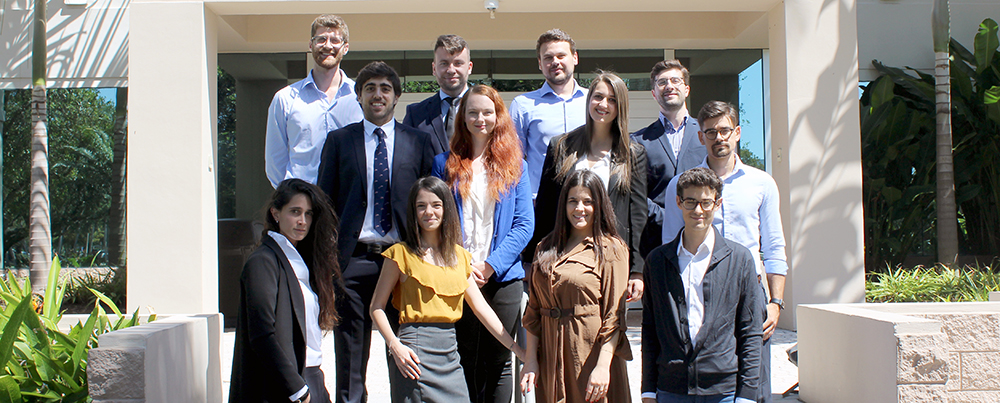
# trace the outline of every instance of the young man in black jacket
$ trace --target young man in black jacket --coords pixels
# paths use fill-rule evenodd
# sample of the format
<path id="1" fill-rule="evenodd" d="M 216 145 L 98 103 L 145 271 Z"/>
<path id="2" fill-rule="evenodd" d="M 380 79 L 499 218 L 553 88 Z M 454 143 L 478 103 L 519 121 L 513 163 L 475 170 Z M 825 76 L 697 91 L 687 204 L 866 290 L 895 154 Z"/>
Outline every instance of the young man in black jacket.
<path id="1" fill-rule="evenodd" d="M 683 210 L 684 228 L 675 240 L 655 249 L 647 256 L 644 273 L 646 290 L 643 300 L 642 343 L 642 403 L 678 403 L 695 401 L 713 403 L 730 402 L 751 403 L 756 399 L 762 350 L 761 345 L 763 309 L 763 292 L 757 277 L 753 258 L 746 248 L 721 236 L 712 226 L 714 214 L 721 204 L 723 183 L 711 169 L 695 168 L 684 173 L 678 178 L 676 204 Z"/>

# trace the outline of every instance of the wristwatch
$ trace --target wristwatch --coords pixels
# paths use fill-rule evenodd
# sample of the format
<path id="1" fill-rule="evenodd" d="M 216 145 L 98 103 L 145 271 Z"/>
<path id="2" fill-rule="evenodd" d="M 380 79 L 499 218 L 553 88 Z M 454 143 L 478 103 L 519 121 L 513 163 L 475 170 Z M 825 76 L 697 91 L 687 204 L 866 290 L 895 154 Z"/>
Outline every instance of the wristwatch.
<path id="1" fill-rule="evenodd" d="M 771 298 L 769 302 L 771 304 L 775 304 L 779 306 L 779 310 L 783 310 L 785 309 L 785 305 L 783 299 L 777 298 Z"/>
<path id="2" fill-rule="evenodd" d="M 293 403 L 304 403 L 309 396 L 310 396 L 310 392 L 307 390 L 305 394 L 304 394 L 298 399 L 291 402 Z"/>

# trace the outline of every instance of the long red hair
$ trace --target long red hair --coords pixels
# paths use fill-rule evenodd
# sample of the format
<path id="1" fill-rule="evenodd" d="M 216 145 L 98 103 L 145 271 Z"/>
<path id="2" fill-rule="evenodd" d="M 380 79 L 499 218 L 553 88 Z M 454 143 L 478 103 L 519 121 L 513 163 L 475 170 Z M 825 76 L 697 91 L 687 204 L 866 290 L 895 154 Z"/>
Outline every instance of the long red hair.
<path id="1" fill-rule="evenodd" d="M 494 88 L 484 85 L 476 85 L 463 97 L 455 118 L 454 133 L 450 143 L 451 153 L 446 163 L 446 169 L 449 187 L 459 192 L 463 199 L 467 198 L 471 189 L 472 171 L 472 135 L 465 122 L 467 101 L 472 94 L 487 96 L 493 101 L 496 114 L 496 125 L 486 144 L 482 159 L 487 174 L 490 197 L 499 202 L 500 196 L 512 190 L 519 180 L 522 173 L 523 156 L 519 139 L 508 111 L 503 100 Z"/>

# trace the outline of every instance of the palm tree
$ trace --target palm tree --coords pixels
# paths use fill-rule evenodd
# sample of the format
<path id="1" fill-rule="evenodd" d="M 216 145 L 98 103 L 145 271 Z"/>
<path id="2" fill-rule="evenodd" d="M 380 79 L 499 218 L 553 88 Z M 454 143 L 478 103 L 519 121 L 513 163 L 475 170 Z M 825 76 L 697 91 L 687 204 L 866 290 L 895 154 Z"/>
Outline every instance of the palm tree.
<path id="1" fill-rule="evenodd" d="M 958 234 L 957 211 L 955 196 L 954 166 L 952 152 L 950 85 L 950 21 L 948 0 L 935 0 L 932 18 L 935 65 L 936 120 L 937 124 L 936 149 L 936 180 L 937 244 L 938 261 L 948 265 L 955 263 L 958 253 Z"/>
<path id="2" fill-rule="evenodd" d="M 33 291 L 40 294 L 44 293 L 52 258 L 49 198 L 48 185 L 48 155 L 46 81 L 46 58 L 47 54 L 46 4 L 46 0 L 35 0 L 33 21 L 32 64 L 32 98 L 31 102 L 32 130 L 32 142 L 31 153 L 32 157 L 30 209 L 30 262 L 29 271 Z"/>
<path id="3" fill-rule="evenodd" d="M 120 269 L 121 265 L 124 261 L 125 243 L 125 213 L 126 191 L 125 193 L 127 138 L 127 87 L 116 89 L 116 102 L 113 141 L 113 154 L 110 217 L 108 225 L 108 265 L 119 268 L 119 273 L 124 273 Z"/>

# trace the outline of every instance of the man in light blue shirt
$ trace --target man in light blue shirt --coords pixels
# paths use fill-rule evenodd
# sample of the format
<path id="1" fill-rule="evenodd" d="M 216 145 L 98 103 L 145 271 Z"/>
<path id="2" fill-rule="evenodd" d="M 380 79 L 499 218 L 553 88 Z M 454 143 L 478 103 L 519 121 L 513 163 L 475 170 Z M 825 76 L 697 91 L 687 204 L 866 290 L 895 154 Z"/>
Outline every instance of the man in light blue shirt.
<path id="1" fill-rule="evenodd" d="M 776 183 L 767 173 L 742 163 L 738 156 L 737 145 L 740 139 L 737 111 L 733 105 L 719 101 L 710 101 L 703 106 L 698 116 L 700 127 L 698 134 L 700 142 L 705 146 L 708 154 L 702 166 L 714 170 L 724 182 L 722 206 L 714 217 L 713 224 L 725 238 L 738 242 L 751 251 L 756 262 L 758 275 L 767 274 L 761 278 L 767 293 L 767 315 L 764 322 L 764 350 L 762 356 L 760 402 L 770 402 L 770 340 L 781 312 L 784 308 L 783 294 L 785 279 L 788 269 L 785 252 L 785 244 L 779 210 L 779 196 Z M 681 210 L 676 206 L 667 205 L 664 210 L 663 237 L 665 241 L 675 239 L 684 223 Z M 667 188 L 675 188 L 678 180 L 674 177 Z"/>
<path id="2" fill-rule="evenodd" d="M 268 110 L 265 145 L 265 170 L 269 181 L 274 188 L 284 179 L 299 178 L 311 183 L 316 182 L 321 152 L 329 132 L 363 119 L 363 114 L 353 89 L 355 83 L 340 68 L 340 62 L 349 49 L 349 35 L 348 26 L 341 17 L 328 14 L 317 17 L 312 23 L 309 47 L 316 65 L 306 78 L 279 90 L 275 95 Z"/>
<path id="3" fill-rule="evenodd" d="M 578 60 L 575 43 L 569 35 L 558 29 L 552 29 L 542 34 L 538 39 L 536 47 L 540 69 L 546 81 L 540 89 L 520 95 L 511 102 L 509 111 L 521 142 L 527 164 L 533 199 L 537 194 L 543 165 L 548 145 L 551 138 L 568 132 L 586 123 L 586 89 L 578 85 L 573 76 Z"/>

